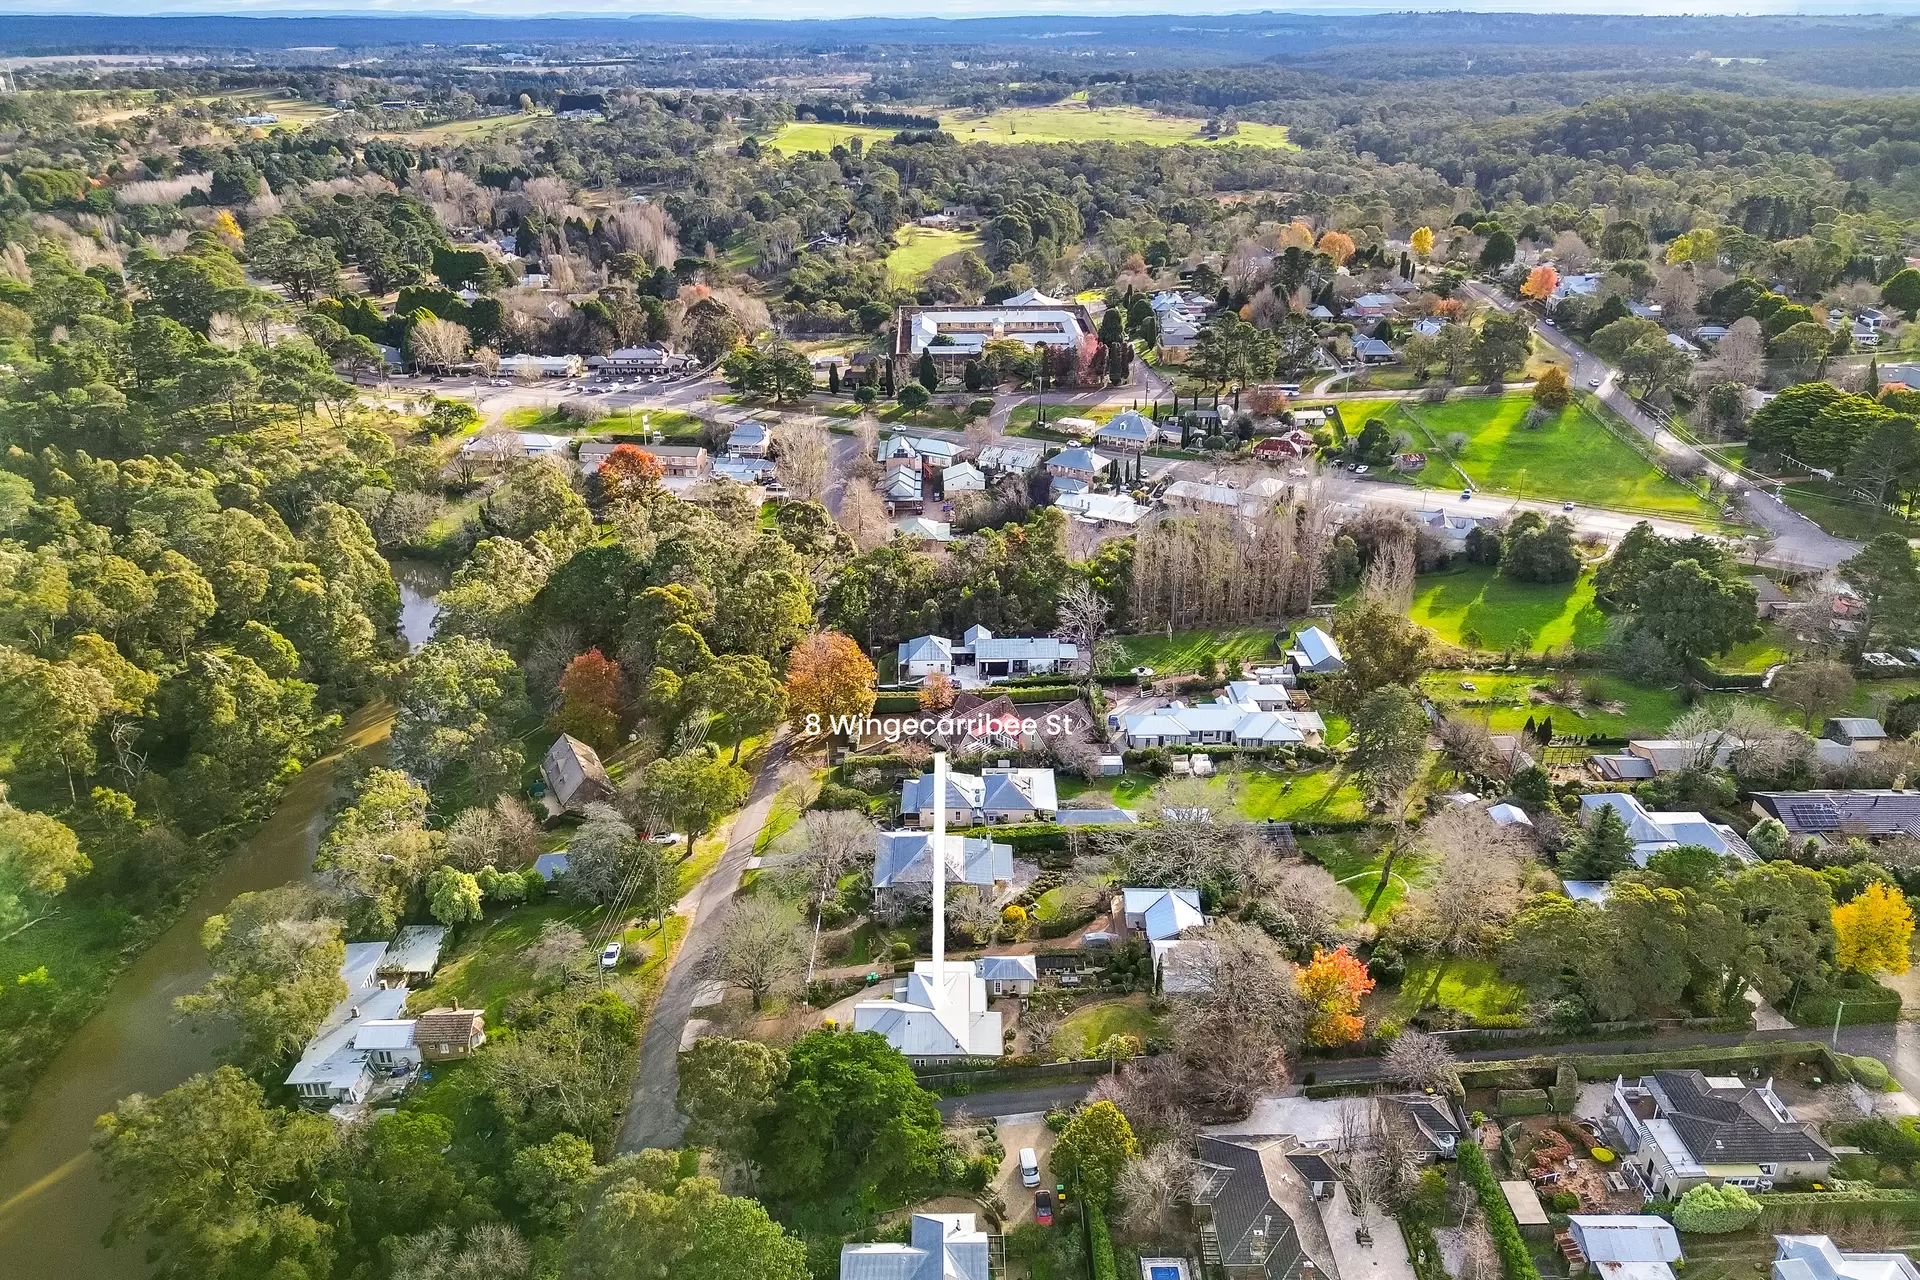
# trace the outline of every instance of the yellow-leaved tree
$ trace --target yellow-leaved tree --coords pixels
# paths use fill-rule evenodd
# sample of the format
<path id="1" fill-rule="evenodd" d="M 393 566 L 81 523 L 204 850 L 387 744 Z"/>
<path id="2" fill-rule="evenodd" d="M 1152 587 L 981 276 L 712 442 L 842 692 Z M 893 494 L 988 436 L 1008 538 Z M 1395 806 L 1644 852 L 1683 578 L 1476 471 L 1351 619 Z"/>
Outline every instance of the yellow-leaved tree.
<path id="1" fill-rule="evenodd" d="M 875 668 L 855 640 L 839 632 L 823 631 L 804 638 L 789 657 L 787 687 L 789 718 L 797 731 L 810 737 L 841 732 L 835 722 L 867 716 L 875 703 Z"/>
<path id="2" fill-rule="evenodd" d="M 1535 301 L 1544 302 L 1551 297 L 1559 285 L 1560 279 L 1558 272 L 1553 266 L 1542 264 L 1532 269 L 1521 289 L 1522 296 Z"/>
<path id="3" fill-rule="evenodd" d="M 1410 246 L 1413 253 L 1420 258 L 1424 259 L 1430 256 L 1433 249 L 1435 236 L 1433 230 L 1426 226 L 1421 226 L 1413 231 L 1410 238 Z"/>
<path id="4" fill-rule="evenodd" d="M 1836 934 L 1836 962 L 1841 969 L 1862 974 L 1906 972 L 1909 967 L 1909 949 L 1915 925 L 1913 913 L 1899 888 L 1876 880 L 1848 902 L 1833 909 L 1833 922 Z"/>
<path id="5" fill-rule="evenodd" d="M 1321 235 L 1317 247 L 1320 252 L 1326 254 L 1333 262 L 1336 268 L 1340 267 L 1354 254 L 1356 246 L 1351 237 L 1341 231 L 1327 231 Z"/>

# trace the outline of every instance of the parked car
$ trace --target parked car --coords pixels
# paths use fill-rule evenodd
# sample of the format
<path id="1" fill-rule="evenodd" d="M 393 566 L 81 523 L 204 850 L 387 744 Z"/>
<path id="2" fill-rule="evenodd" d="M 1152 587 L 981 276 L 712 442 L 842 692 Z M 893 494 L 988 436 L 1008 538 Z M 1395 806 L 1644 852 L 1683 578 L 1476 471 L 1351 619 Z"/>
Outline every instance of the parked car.
<path id="1" fill-rule="evenodd" d="M 1054 1205 L 1054 1200 L 1051 1192 L 1045 1189 L 1036 1192 L 1034 1218 L 1037 1224 L 1043 1226 L 1051 1225 L 1053 1221 Z"/>
<path id="2" fill-rule="evenodd" d="M 1463 489 L 1461 496 L 1462 501 L 1470 501 L 1473 495 L 1471 489 Z"/>
<path id="3" fill-rule="evenodd" d="M 1563 502 L 1563 511 L 1568 512 L 1573 512 L 1575 509 L 1575 503 L 1570 500 Z"/>
<path id="4" fill-rule="evenodd" d="M 1032 1147 L 1024 1147 L 1019 1150 L 1019 1161 L 1022 1186 L 1033 1188 L 1039 1186 L 1039 1171 L 1036 1152 Z"/>
<path id="5" fill-rule="evenodd" d="M 667 832 L 649 836 L 651 842 L 661 845 L 673 845 L 683 842 L 683 834 L 676 832 Z"/>
<path id="6" fill-rule="evenodd" d="M 1590 389 L 1597 389 L 1602 385 L 1603 379 L 1599 377 L 1595 377 L 1589 380 L 1588 385 Z"/>
<path id="7" fill-rule="evenodd" d="M 618 966 L 622 953 L 622 944 L 619 940 L 608 944 L 603 950 L 600 956 L 600 966 L 602 970 L 611 970 Z"/>

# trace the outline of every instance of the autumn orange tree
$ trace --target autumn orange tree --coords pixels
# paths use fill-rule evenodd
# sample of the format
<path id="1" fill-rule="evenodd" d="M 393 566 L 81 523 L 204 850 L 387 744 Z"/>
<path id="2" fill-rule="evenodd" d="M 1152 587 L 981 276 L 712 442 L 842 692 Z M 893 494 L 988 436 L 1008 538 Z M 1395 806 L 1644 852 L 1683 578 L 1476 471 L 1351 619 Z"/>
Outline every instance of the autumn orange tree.
<path id="1" fill-rule="evenodd" d="M 1322 234 L 1317 245 L 1319 252 L 1326 254 L 1338 269 L 1355 253 L 1355 244 L 1351 237 L 1340 231 L 1329 231 Z"/>
<path id="2" fill-rule="evenodd" d="M 1361 1000 L 1375 985 L 1364 963 L 1342 946 L 1331 953 L 1317 948 L 1311 962 L 1296 969 L 1296 981 L 1307 1006 L 1306 1040 L 1309 1045 L 1324 1047 L 1350 1043 L 1361 1038 L 1365 1022 L 1358 1012 Z"/>
<path id="3" fill-rule="evenodd" d="M 1559 285 L 1560 277 L 1554 266 L 1543 264 L 1532 268 L 1520 291 L 1523 297 L 1539 302 L 1545 302 L 1551 297 Z"/>
<path id="4" fill-rule="evenodd" d="M 812 737 L 831 733 L 834 717 L 864 717 L 874 706 L 877 674 L 871 662 L 854 639 L 837 631 L 821 631 L 804 638 L 789 657 L 787 685 L 789 719 L 797 731 Z"/>
<path id="5" fill-rule="evenodd" d="M 937 671 L 929 674 L 923 681 L 918 693 L 919 706 L 924 710 L 941 711 L 953 706 L 956 696 L 956 690 L 952 680 L 945 674 Z"/>
<path id="6" fill-rule="evenodd" d="M 559 681 L 561 704 L 553 718 L 554 727 L 599 749 L 610 747 L 615 741 L 624 700 L 622 671 L 618 663 L 604 656 L 597 647 L 573 658 Z"/>
<path id="7" fill-rule="evenodd" d="M 1840 969 L 1867 975 L 1883 972 L 1904 973 L 1909 969 L 1909 950 L 1915 926 L 1914 914 L 1899 888 L 1876 880 L 1847 903 L 1834 907 L 1832 917 L 1836 935 L 1835 961 Z"/>
<path id="8" fill-rule="evenodd" d="M 1572 402 L 1572 392 L 1564 370 L 1556 365 L 1546 369 L 1537 380 L 1532 395 L 1533 402 L 1543 409 L 1555 412 L 1565 409 Z"/>
<path id="9" fill-rule="evenodd" d="M 655 454 L 630 444 L 619 444 L 605 459 L 598 473 L 603 495 L 608 502 L 622 503 L 636 501 L 652 486 L 658 484 L 664 473 L 662 465 Z"/>

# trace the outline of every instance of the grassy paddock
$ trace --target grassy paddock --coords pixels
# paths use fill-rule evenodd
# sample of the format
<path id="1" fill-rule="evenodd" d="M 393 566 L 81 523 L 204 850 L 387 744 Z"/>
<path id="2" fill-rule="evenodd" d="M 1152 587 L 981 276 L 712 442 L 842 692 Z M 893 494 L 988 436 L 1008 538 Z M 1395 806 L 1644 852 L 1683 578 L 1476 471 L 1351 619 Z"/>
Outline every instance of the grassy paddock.
<path id="1" fill-rule="evenodd" d="M 980 234 L 932 227 L 909 226 L 901 228 L 896 237 L 896 246 L 887 256 L 886 265 L 890 280 L 899 286 L 910 287 L 917 284 L 941 260 L 952 255 L 979 248 L 983 242 Z"/>
<path id="2" fill-rule="evenodd" d="M 1416 583 L 1411 618 L 1452 644 L 1464 647 L 1464 632 L 1477 631 L 1481 650 L 1499 650 L 1519 643 L 1523 632 L 1528 638 L 1529 650 L 1544 651 L 1571 645 L 1579 650 L 1596 646 L 1605 638 L 1606 617 L 1594 602 L 1593 580 L 1589 573 L 1572 583 L 1547 584 L 1518 582 L 1486 566 L 1469 566 L 1448 572 L 1423 576 Z"/>
<path id="3" fill-rule="evenodd" d="M 1709 504 L 1658 471 L 1577 403 L 1535 429 L 1525 426 L 1531 396 L 1466 397 L 1435 405 L 1397 405 L 1398 419 L 1388 417 L 1389 428 L 1408 426 L 1430 454 L 1427 466 L 1413 477 L 1417 482 L 1445 489 L 1458 488 L 1458 478 L 1447 458 L 1436 452 L 1455 433 L 1468 439 L 1454 462 L 1474 480 L 1476 487 L 1531 497 L 1573 501 L 1599 507 L 1699 518 L 1715 515 Z"/>
<path id="4" fill-rule="evenodd" d="M 1127 636 L 1120 639 L 1126 669 L 1141 665 L 1152 667 L 1159 674 L 1175 674 L 1201 671 L 1210 658 L 1218 658 L 1222 664 L 1236 659 L 1249 666 L 1264 658 L 1277 657 L 1276 640 L 1278 628 L 1263 626 L 1215 629 Z"/>
<path id="5" fill-rule="evenodd" d="M 1577 706 L 1562 705 L 1537 696 L 1552 688 L 1553 678 L 1549 673 L 1525 672 L 1508 675 L 1468 669 L 1433 672 L 1421 680 L 1420 691 L 1442 708 L 1485 721 L 1493 732 L 1510 732 L 1523 727 L 1527 720 L 1551 716 L 1557 733 L 1614 737 L 1659 736 L 1687 707 L 1679 689 L 1639 686 L 1617 675 L 1602 671 L 1573 671 L 1577 684 L 1600 695 L 1598 702 L 1582 702 Z M 1460 688 L 1462 680 L 1474 684 L 1473 691 Z"/>
<path id="6" fill-rule="evenodd" d="M 1137 142 L 1160 146 L 1185 145 L 1238 145 L 1275 149 L 1299 149 L 1288 139 L 1286 126 L 1242 122 L 1236 135 L 1210 139 L 1201 132 L 1202 120 L 1166 115 L 1134 107 L 1088 107 L 1074 103 L 1044 106 L 1004 108 L 984 115 L 954 111 L 941 115 L 941 127 L 963 143 L 1024 144 L 1028 143 Z M 827 152 L 858 137 L 866 147 L 893 139 L 903 129 L 838 123 L 788 122 L 771 139 L 768 144 L 786 154 L 808 151 Z"/>

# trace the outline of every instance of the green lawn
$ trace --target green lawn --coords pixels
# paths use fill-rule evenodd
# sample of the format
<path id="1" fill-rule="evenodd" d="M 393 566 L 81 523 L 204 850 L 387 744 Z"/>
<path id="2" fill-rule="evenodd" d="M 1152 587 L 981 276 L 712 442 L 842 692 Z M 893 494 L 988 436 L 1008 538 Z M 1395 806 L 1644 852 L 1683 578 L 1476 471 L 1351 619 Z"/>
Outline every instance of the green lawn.
<path id="1" fill-rule="evenodd" d="M 830 153 L 834 146 L 847 144 L 856 137 L 862 139 L 863 146 L 871 146 L 879 142 L 889 141 L 901 131 L 898 127 L 869 127 L 860 125 L 794 121 L 784 124 L 768 145 L 789 156 L 806 151 Z"/>
<path id="2" fill-rule="evenodd" d="M 1152 667 L 1159 675 L 1203 671 L 1209 658 L 1218 658 L 1222 665 L 1237 658 L 1246 666 L 1277 655 L 1276 643 L 1277 629 L 1270 626 L 1202 630 L 1120 637 L 1126 669 L 1141 665 Z"/>
<path id="3" fill-rule="evenodd" d="M 1454 959 L 1442 969 L 1433 959 L 1421 959 L 1409 963 L 1401 988 L 1393 996 L 1391 1008 L 1394 1015 L 1405 1018 L 1431 1005 L 1460 1009 L 1479 1017 L 1518 1012 L 1524 1005 L 1524 990 L 1502 979 L 1492 962 L 1478 959 Z"/>
<path id="4" fill-rule="evenodd" d="M 1599 694 L 1599 701 L 1574 707 L 1532 699 L 1533 692 L 1551 690 L 1553 678 L 1547 673 L 1525 672 L 1509 675 L 1467 670 L 1434 671 L 1421 681 L 1421 691 L 1439 705 L 1485 721 L 1493 732 L 1509 732 L 1522 728 L 1528 720 L 1551 716 L 1558 734 L 1643 737 L 1660 735 L 1687 707 L 1680 690 L 1641 686 L 1604 671 L 1576 671 L 1571 674 L 1581 688 Z M 1473 691 L 1459 688 L 1462 681 L 1474 684 Z"/>
<path id="5" fill-rule="evenodd" d="M 886 265 L 890 281 L 897 286 L 910 288 L 918 284 L 939 261 L 949 256 L 970 250 L 977 250 L 983 242 L 979 233 L 908 225 L 896 233 L 896 246 L 887 256 Z"/>
<path id="6" fill-rule="evenodd" d="M 1453 644 L 1464 646 L 1465 631 L 1477 631 L 1479 649 L 1496 651 L 1519 645 L 1525 632 L 1529 651 L 1548 651 L 1568 645 L 1581 649 L 1595 647 L 1605 636 L 1606 618 L 1594 601 L 1592 575 L 1584 575 L 1575 583 L 1545 584 L 1518 582 L 1486 566 L 1471 566 L 1418 578 L 1410 617 Z"/>
<path id="7" fill-rule="evenodd" d="M 429 985 L 415 990 L 409 997 L 409 1005 L 420 1010 L 448 1005 L 458 1000 L 461 1007 L 485 1009 L 490 1025 L 503 1021 L 505 1002 L 516 994 L 536 989 L 540 985 L 531 964 L 523 958 L 523 952 L 539 938 L 543 925 L 550 920 L 568 923 L 591 942 L 600 923 L 601 910 L 558 901 L 514 909 L 464 931 L 450 960 L 443 964 Z"/>
<path id="8" fill-rule="evenodd" d="M 1254 821 L 1335 821 L 1356 820 L 1365 817 L 1364 802 L 1356 782 L 1344 771 L 1333 767 L 1298 773 L 1270 772 L 1261 768 L 1238 773 L 1241 789 L 1238 805 L 1239 814 Z M 1148 774 L 1130 773 L 1095 784 L 1063 777 L 1056 782 L 1061 800 L 1082 795 L 1096 795 L 1121 808 L 1137 808 L 1160 781 Z M 1224 793 L 1228 775 L 1217 775 L 1207 783 L 1215 793 Z"/>
<path id="9" fill-rule="evenodd" d="M 957 431 L 966 426 L 959 409 L 944 403 L 934 403 L 917 413 L 911 412 L 896 402 L 883 400 L 875 403 L 871 411 L 881 423 L 897 427 L 909 433 L 916 428 Z M 855 401 L 848 401 L 818 406 L 818 411 L 825 416 L 855 421 L 869 411 Z"/>
<path id="10" fill-rule="evenodd" d="M 1161 1033 L 1162 1021 L 1149 1010 L 1147 996 L 1135 995 L 1122 998 L 1102 1001 L 1080 1007 L 1064 1020 L 1054 1038 L 1056 1049 L 1064 1048 L 1076 1057 L 1090 1055 L 1108 1038 L 1115 1035 L 1135 1035 L 1143 1043 Z"/>
<path id="11" fill-rule="evenodd" d="M 1429 454 L 1428 465 L 1413 477 L 1417 482 L 1448 490 L 1458 488 L 1458 477 L 1440 449 L 1453 434 L 1469 437 L 1456 461 L 1478 488 L 1538 498 L 1571 500 L 1592 506 L 1703 519 L 1716 514 L 1706 502 L 1660 473 L 1577 403 L 1535 430 L 1524 425 L 1532 399 L 1524 394 L 1496 397 L 1467 397 L 1435 405 L 1399 403 L 1399 420 L 1388 418 L 1390 429 L 1409 422 L 1425 428 L 1414 435 Z M 1348 417 L 1350 429 L 1357 429 L 1353 416 Z"/>
<path id="12" fill-rule="evenodd" d="M 1299 842 L 1304 853 L 1329 871 L 1354 897 L 1353 918 L 1359 920 L 1373 896 L 1384 859 L 1381 851 L 1367 852 L 1361 849 L 1356 835 L 1304 837 Z M 1423 884 L 1430 869 L 1423 858 L 1404 852 L 1396 861 L 1386 887 L 1374 907 L 1373 918 L 1381 919 L 1414 888 Z"/>
<path id="13" fill-rule="evenodd" d="M 1800 648 L 1794 638 L 1783 629 L 1769 623 L 1759 638 L 1735 647 L 1726 655 L 1710 660 L 1710 666 L 1716 670 L 1728 673 L 1747 673 L 1762 672 L 1774 664 L 1788 660 L 1792 652 Z"/>

